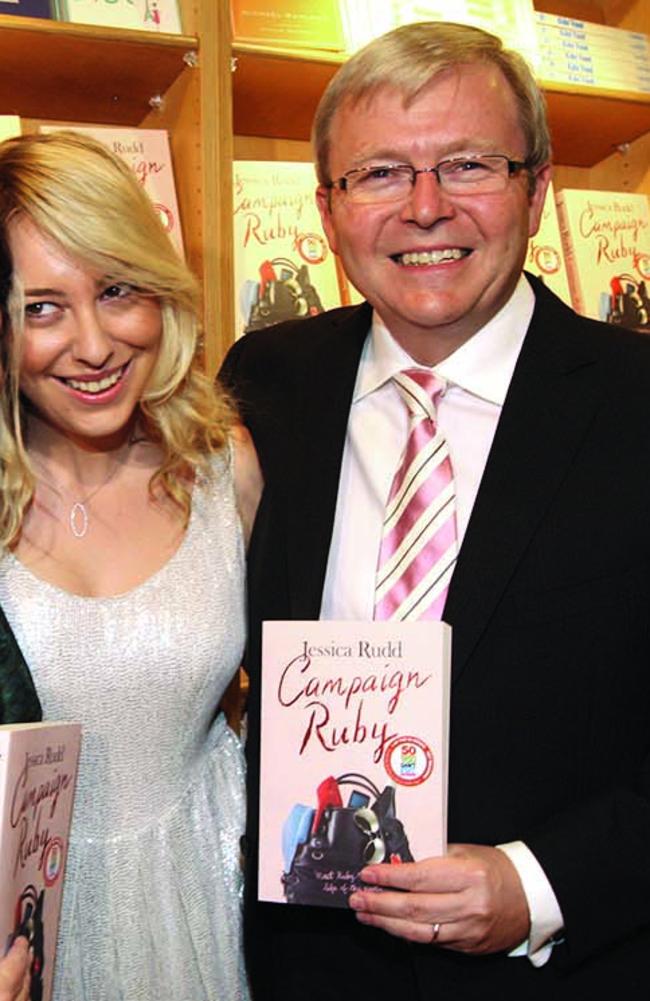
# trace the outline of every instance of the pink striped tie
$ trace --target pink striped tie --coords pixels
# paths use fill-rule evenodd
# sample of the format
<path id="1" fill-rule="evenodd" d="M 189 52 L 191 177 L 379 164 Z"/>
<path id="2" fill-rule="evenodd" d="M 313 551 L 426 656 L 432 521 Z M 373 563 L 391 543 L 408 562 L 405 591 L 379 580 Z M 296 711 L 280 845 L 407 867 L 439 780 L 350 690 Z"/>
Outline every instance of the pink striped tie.
<path id="1" fill-rule="evenodd" d="M 393 380 L 409 411 L 409 432 L 406 446 L 392 484 L 385 514 L 375 590 L 375 619 L 441 619 L 457 552 L 455 489 L 452 469 L 446 441 L 436 428 L 435 402 L 446 388 L 444 381 L 432 373 L 416 369 L 397 374 Z"/>

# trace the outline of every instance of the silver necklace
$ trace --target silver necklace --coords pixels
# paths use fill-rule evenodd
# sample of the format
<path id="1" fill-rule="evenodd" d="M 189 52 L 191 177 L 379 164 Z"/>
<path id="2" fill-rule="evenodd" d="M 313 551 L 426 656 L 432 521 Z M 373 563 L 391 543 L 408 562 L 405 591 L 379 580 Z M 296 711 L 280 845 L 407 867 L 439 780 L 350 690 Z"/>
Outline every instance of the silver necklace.
<path id="1" fill-rule="evenodd" d="M 94 490 L 83 499 L 75 501 L 72 505 L 69 512 L 68 518 L 70 530 L 75 538 L 80 539 L 84 538 L 87 533 L 89 525 L 89 514 L 86 506 L 114 477 L 120 465 L 119 460 L 113 467 L 104 481 L 97 486 Z"/>
<path id="2" fill-rule="evenodd" d="M 122 459 L 118 459 L 113 466 L 104 480 L 84 497 L 73 502 L 70 507 L 68 514 L 68 525 L 73 536 L 78 539 L 83 539 L 87 534 L 90 520 L 88 506 L 92 499 L 113 480 L 122 463 Z M 49 482 L 50 486 L 63 501 L 65 491 L 54 481 L 50 473 L 43 482 Z M 136 439 L 131 439 L 128 443 L 128 450 L 135 443 Z"/>
<path id="3" fill-rule="evenodd" d="M 83 539 L 88 531 L 90 520 L 88 506 L 93 498 L 112 481 L 134 445 L 147 441 L 145 437 L 136 427 L 132 429 L 124 448 L 114 463 L 107 476 L 83 498 L 74 501 L 71 505 L 68 514 L 68 523 L 70 531 L 75 538 Z M 49 474 L 44 478 L 44 482 L 49 482 L 50 486 L 62 501 L 66 492 L 57 483 Z M 48 472 L 45 468 L 44 472 Z"/>

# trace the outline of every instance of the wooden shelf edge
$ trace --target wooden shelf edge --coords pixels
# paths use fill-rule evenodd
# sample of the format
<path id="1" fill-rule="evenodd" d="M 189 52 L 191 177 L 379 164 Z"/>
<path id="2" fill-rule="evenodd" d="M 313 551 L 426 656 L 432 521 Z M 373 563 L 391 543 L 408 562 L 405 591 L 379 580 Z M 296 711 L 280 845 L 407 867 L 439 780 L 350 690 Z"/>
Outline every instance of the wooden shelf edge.
<path id="1" fill-rule="evenodd" d="M 600 100 L 607 100 L 620 101 L 625 103 L 646 104 L 650 107 L 650 93 L 639 91 L 629 91 L 618 89 L 608 89 L 553 80 L 549 81 L 542 79 L 537 81 L 546 94 L 556 94 L 577 95 Z"/>
<path id="2" fill-rule="evenodd" d="M 231 51 L 236 58 L 233 67 L 233 121 L 236 135 L 303 141 L 309 139 L 312 119 L 320 95 L 342 61 L 342 57 L 327 53 L 301 53 L 295 50 L 285 56 L 280 50 L 235 44 Z M 569 165 L 590 167 L 609 155 L 622 144 L 631 142 L 650 129 L 650 95 L 644 93 L 604 90 L 578 85 L 560 85 L 557 81 L 541 82 L 546 96 L 556 162 Z"/>
<path id="3" fill-rule="evenodd" d="M 263 46 L 256 43 L 248 43 L 235 40 L 232 46 L 232 53 L 235 57 L 239 55 L 268 57 L 291 62 L 303 62 L 328 65 L 336 67 L 343 64 L 347 58 L 347 53 L 323 50 L 303 49 L 274 46 Z"/>
<path id="4" fill-rule="evenodd" d="M 333 72 L 349 58 L 346 53 L 263 45 L 243 42 L 235 40 L 232 45 L 232 53 L 234 57 L 242 56 L 259 60 L 273 59 L 292 64 L 298 63 L 316 66 L 331 67 Z M 589 85 L 545 79 L 541 76 L 537 82 L 544 92 L 574 94 L 615 100 L 650 104 L 650 92 L 595 87 Z"/>

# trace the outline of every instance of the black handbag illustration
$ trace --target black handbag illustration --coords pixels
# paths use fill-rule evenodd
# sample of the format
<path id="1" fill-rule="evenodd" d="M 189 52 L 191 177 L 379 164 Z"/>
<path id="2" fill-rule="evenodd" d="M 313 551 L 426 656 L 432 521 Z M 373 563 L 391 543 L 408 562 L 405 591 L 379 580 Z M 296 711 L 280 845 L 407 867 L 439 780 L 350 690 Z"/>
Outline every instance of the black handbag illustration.
<path id="1" fill-rule="evenodd" d="M 606 322 L 646 331 L 650 329 L 650 301 L 645 281 L 639 281 L 630 274 L 622 274 L 613 278 L 610 283 L 611 293 L 602 293 L 604 318 Z"/>
<path id="2" fill-rule="evenodd" d="M 307 264 L 298 265 L 287 258 L 275 258 L 263 262 L 259 267 L 259 282 L 247 281 L 241 293 L 242 307 L 245 318 L 245 332 L 251 331 L 286 320 L 303 318 L 323 312 L 323 306 L 317 290 L 310 280 Z"/>
<path id="3" fill-rule="evenodd" d="M 317 788 L 317 808 L 295 804 L 283 826 L 283 846 L 284 870 L 282 877 L 285 899 L 290 903 L 345 907 L 348 896 L 362 885 L 358 874 L 365 865 L 379 862 L 396 863 L 413 861 L 405 831 L 396 814 L 395 789 L 387 784 L 381 792 L 371 780 L 357 773 L 347 773 L 336 778 L 329 776 Z M 341 786 L 353 786 L 346 806 L 342 804 Z"/>

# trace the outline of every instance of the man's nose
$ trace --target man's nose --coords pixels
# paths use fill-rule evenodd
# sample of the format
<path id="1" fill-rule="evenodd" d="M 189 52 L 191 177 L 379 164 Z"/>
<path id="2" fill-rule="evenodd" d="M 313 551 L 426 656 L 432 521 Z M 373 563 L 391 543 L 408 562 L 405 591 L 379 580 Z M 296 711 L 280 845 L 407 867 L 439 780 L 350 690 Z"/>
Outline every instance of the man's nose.
<path id="1" fill-rule="evenodd" d="M 436 172 L 432 170 L 427 170 L 416 173 L 409 195 L 403 206 L 402 218 L 406 221 L 411 221 L 424 228 L 428 228 L 441 218 L 451 218 L 455 213 L 455 207 L 453 201 L 441 185 Z"/>

